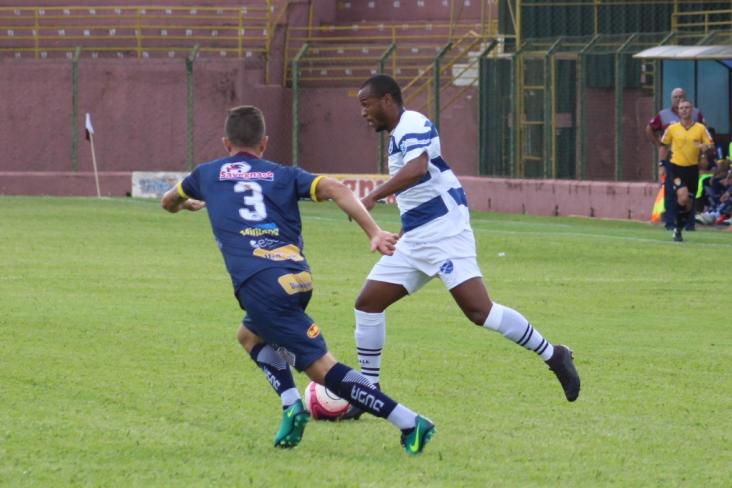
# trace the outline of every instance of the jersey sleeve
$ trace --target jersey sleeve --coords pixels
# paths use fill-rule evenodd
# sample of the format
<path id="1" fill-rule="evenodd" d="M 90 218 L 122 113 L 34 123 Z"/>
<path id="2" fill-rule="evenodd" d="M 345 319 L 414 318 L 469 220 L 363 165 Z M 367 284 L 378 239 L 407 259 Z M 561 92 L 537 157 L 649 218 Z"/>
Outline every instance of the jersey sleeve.
<path id="1" fill-rule="evenodd" d="M 655 131 L 659 131 L 663 130 L 663 125 L 661 120 L 660 113 L 654 117 L 650 120 L 648 125 Z"/>
<path id="2" fill-rule="evenodd" d="M 660 142 L 665 145 L 666 145 L 670 144 L 672 140 L 671 129 L 674 124 L 670 124 L 664 132 Z"/>
<path id="3" fill-rule="evenodd" d="M 205 201 L 205 198 L 200 187 L 200 178 L 201 170 L 200 172 L 201 165 L 193 170 L 194 171 L 177 184 L 178 193 L 182 197 Z"/>
<path id="4" fill-rule="evenodd" d="M 714 144 L 714 142 L 706 126 L 704 126 L 704 130 L 702 136 L 702 142 L 707 145 Z"/>
<path id="5" fill-rule="evenodd" d="M 437 137 L 437 132 L 433 125 L 428 119 L 421 123 L 411 123 L 404 128 L 404 133 L 400 138 L 398 144 L 399 149 L 403 156 L 403 161 L 406 163 L 418 157 L 424 152 L 428 150 L 433 138 Z"/>
<path id="6" fill-rule="evenodd" d="M 300 168 L 292 168 L 292 170 L 295 182 L 297 194 L 299 198 L 308 198 L 314 201 L 317 201 L 317 186 L 319 182 L 324 176 L 318 176 Z"/>

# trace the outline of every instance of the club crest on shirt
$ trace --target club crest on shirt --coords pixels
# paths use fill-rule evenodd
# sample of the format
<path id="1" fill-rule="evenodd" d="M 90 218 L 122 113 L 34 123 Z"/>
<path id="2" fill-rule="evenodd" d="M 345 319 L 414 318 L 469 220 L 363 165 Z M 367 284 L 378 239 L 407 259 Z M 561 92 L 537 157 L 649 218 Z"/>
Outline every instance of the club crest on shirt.
<path id="1" fill-rule="evenodd" d="M 220 169 L 219 176 L 219 181 L 243 181 L 258 180 L 273 181 L 274 177 L 274 173 L 271 171 L 251 171 L 251 166 L 244 162 L 233 162 L 224 164 Z"/>

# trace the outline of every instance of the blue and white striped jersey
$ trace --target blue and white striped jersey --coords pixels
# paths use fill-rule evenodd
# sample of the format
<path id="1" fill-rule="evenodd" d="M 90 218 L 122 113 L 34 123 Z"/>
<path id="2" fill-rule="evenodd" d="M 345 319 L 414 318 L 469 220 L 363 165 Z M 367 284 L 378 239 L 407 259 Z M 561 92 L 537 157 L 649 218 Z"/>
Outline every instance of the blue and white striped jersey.
<path id="1" fill-rule="evenodd" d="M 436 129 L 430 120 L 418 112 L 406 110 L 402 114 L 398 124 L 390 135 L 388 164 L 390 176 L 395 175 L 405 164 L 426 152 L 429 158 L 428 173 L 416 184 L 398 193 L 396 199 L 400 212 L 405 239 L 413 243 L 433 241 L 458 234 L 466 229 L 470 230 L 469 214 L 465 192 L 456 176 L 441 155 L 440 139 Z"/>

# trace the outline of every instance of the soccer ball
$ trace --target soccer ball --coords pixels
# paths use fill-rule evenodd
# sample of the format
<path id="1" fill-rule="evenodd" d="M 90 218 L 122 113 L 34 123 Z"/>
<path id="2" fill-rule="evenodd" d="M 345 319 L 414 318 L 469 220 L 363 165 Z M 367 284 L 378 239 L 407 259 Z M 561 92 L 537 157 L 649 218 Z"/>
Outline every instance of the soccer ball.
<path id="1" fill-rule="evenodd" d="M 350 405 L 348 401 L 339 397 L 325 387 L 314 382 L 310 382 L 305 389 L 304 394 L 304 407 L 309 411 L 312 418 L 316 420 L 336 420 L 347 411 Z"/>

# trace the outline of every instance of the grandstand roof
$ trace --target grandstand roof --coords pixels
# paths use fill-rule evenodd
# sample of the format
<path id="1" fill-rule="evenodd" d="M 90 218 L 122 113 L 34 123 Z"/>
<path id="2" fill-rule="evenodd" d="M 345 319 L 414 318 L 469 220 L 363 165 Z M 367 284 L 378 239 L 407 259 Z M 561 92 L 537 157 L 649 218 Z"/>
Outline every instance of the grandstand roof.
<path id="1" fill-rule="evenodd" d="M 644 50 L 634 55 L 633 58 L 650 59 L 657 59 L 698 60 L 706 59 L 721 60 L 732 60 L 732 45 L 711 45 L 707 46 L 658 46 Z"/>

